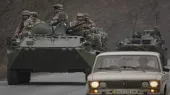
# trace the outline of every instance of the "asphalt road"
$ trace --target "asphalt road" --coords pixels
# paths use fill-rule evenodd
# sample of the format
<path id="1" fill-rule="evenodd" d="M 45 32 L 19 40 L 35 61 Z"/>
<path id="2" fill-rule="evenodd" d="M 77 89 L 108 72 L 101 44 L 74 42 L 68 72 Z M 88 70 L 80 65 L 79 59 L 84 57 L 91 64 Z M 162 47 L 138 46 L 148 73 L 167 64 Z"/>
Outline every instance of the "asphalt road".
<path id="1" fill-rule="evenodd" d="M 52 74 L 45 74 L 33 75 L 31 79 L 31 83 L 27 84 L 18 85 L 14 86 L 11 86 L 7 85 L 7 81 L 6 80 L 2 81 L 0 81 L 0 95 L 85 95 L 86 90 L 85 87 L 85 83 L 84 74 L 82 73 L 70 73 L 72 74 L 66 73 L 62 74 L 56 73 Z M 168 94 L 170 95 L 170 93 Z"/>
<path id="2" fill-rule="evenodd" d="M 43 74 L 32 76 L 31 83 L 27 84 L 20 85 L 14 86 L 8 86 L 6 81 L 0 81 L 0 95 L 85 95 L 85 83 L 84 74 L 82 73 L 75 73 L 71 74 L 65 73 L 67 74 L 60 74 L 56 73 L 58 74 Z"/>

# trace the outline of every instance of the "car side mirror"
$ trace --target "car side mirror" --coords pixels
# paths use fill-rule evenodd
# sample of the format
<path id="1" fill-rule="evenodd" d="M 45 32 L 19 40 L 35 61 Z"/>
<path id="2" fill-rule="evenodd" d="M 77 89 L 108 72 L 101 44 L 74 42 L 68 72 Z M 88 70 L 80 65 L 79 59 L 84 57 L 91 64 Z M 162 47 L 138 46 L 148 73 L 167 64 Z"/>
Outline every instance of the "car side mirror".
<path id="1" fill-rule="evenodd" d="M 102 52 L 96 52 L 96 55 L 98 55 Z"/>
<path id="2" fill-rule="evenodd" d="M 168 72 L 169 72 L 170 68 L 170 66 L 166 65 L 168 66 L 164 66 L 163 71 Z"/>

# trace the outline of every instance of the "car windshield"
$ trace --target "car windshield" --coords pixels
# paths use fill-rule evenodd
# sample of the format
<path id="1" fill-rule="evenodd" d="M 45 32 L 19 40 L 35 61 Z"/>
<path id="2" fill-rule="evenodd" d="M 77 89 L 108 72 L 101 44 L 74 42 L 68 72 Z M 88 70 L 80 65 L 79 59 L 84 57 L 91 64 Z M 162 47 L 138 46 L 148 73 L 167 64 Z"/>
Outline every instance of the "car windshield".
<path id="1" fill-rule="evenodd" d="M 97 58 L 96 63 L 94 70 L 94 72 L 109 70 L 114 71 L 120 71 L 120 72 L 124 70 L 133 70 L 146 72 L 147 71 L 156 72 L 160 72 L 160 68 L 158 62 L 158 60 L 156 56 L 149 56 L 145 55 L 147 56 L 141 55 L 116 55 L 112 56 L 114 55 L 110 55 L 108 56 L 101 56 Z"/>

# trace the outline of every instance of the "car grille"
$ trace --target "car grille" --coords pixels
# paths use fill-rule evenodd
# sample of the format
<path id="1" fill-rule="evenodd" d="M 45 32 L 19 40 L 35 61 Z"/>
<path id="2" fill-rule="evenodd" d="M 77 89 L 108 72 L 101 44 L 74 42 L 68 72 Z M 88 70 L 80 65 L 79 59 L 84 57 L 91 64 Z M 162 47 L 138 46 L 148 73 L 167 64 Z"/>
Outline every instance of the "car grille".
<path id="1" fill-rule="evenodd" d="M 107 84 L 107 88 L 142 88 L 142 81 L 107 81 L 106 84 Z"/>

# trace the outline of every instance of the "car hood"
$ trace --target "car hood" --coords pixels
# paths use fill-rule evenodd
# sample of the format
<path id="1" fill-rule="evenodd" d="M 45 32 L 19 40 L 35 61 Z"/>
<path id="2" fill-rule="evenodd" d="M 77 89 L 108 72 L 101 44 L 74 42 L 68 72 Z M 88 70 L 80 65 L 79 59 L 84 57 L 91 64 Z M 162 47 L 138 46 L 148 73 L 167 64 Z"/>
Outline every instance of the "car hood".
<path id="1" fill-rule="evenodd" d="M 157 72 L 150 72 L 134 71 L 124 71 L 120 72 L 112 71 L 110 72 L 96 72 L 89 75 L 88 78 L 89 81 L 100 80 L 160 80 L 163 75 L 161 74 L 163 73 Z"/>

